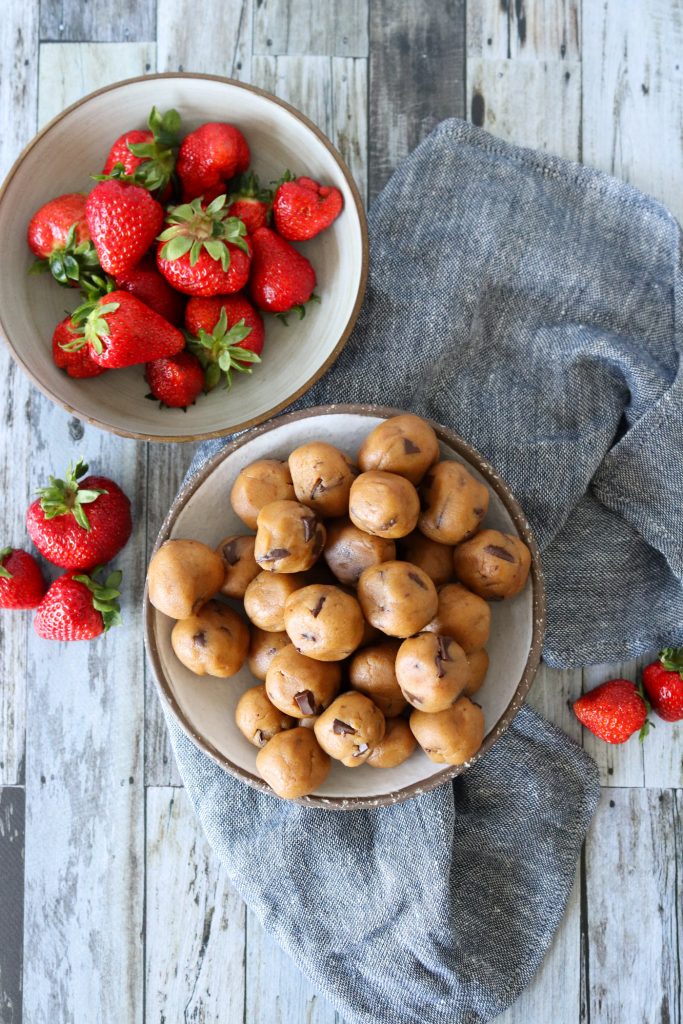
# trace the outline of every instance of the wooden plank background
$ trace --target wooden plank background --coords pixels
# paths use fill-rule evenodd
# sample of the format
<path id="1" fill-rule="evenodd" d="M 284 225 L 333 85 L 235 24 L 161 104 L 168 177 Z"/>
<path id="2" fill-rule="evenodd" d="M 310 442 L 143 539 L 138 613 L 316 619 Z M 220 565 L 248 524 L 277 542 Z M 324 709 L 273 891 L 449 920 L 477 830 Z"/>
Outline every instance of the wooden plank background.
<path id="1" fill-rule="evenodd" d="M 145 446 L 101 433 L 52 406 L 11 363 L 3 346 L 0 356 L 6 399 L 0 458 L 0 484 L 4 492 L 3 543 L 22 544 L 24 512 L 34 486 L 76 452 L 117 478 L 134 499 L 136 530 L 124 556 L 126 625 L 95 645 L 47 645 L 33 636 L 28 615 L 4 616 L 0 622 L 0 1024 L 177 1024 L 343 1024 L 338 1015 L 306 982 L 246 910 L 197 827 L 177 774 L 143 653 L 138 605 L 145 565 L 155 534 L 194 452 L 192 446 Z M 319 124 L 341 148 L 364 195 L 374 198 L 400 160 L 445 116 L 464 116 L 499 136 L 605 169 L 657 195 L 680 217 L 683 144 L 683 0 L 334 0 L 115 0 L 5 0 L 0 21 L 0 176 L 41 124 L 80 95 L 119 78 L 165 70 L 209 71 L 250 81 L 292 101 Z M 583 734 L 570 709 L 572 698 L 614 673 L 635 676 L 636 663 L 540 674 L 531 702 L 587 748 L 600 764 L 604 795 L 581 859 L 567 913 L 538 977 L 501 1020 L 505 1024 L 681 1024 L 681 876 L 682 728 L 661 725 L 647 744 L 610 748 Z"/>

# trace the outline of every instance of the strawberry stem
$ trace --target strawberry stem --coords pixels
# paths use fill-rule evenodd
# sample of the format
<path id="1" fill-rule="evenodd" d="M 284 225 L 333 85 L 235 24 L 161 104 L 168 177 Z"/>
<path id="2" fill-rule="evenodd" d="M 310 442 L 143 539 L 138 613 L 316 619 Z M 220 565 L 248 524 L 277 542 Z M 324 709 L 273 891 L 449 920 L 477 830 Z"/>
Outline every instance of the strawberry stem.
<path id="1" fill-rule="evenodd" d="M 10 547 L 6 547 L 0 550 L 0 578 L 13 579 L 13 574 L 6 569 L 2 563 L 11 554 L 13 549 Z"/>
<path id="2" fill-rule="evenodd" d="M 659 659 L 662 665 L 666 670 L 679 673 L 683 679 L 683 648 L 664 648 L 659 655 Z"/>
<path id="3" fill-rule="evenodd" d="M 85 585 L 91 592 L 93 606 L 102 616 L 105 631 L 121 623 L 120 605 L 117 600 L 120 596 L 119 588 L 122 580 L 122 572 L 117 570 L 110 573 L 102 585 L 97 578 L 102 570 L 101 566 L 94 569 L 90 575 L 84 573 L 73 576 L 74 580 Z"/>
<path id="4" fill-rule="evenodd" d="M 61 515 L 72 514 L 80 527 L 87 531 L 91 529 L 90 522 L 82 506 L 96 501 L 99 496 L 108 492 L 103 489 L 84 489 L 79 486 L 78 480 L 88 472 L 88 465 L 79 457 L 74 466 L 70 463 L 67 469 L 65 481 L 51 476 L 49 486 L 41 488 L 37 492 L 40 497 L 40 504 L 46 519 L 51 519 Z"/>
<path id="5" fill-rule="evenodd" d="M 220 381 L 222 371 L 225 375 L 224 389 L 229 390 L 232 385 L 232 371 L 251 374 L 252 367 L 244 364 L 257 364 L 261 362 L 260 356 L 239 344 L 251 334 L 253 328 L 247 327 L 243 318 L 228 329 L 226 309 L 223 305 L 219 319 L 211 333 L 200 328 L 197 338 L 188 337 L 188 347 L 197 357 L 205 370 L 205 391 L 213 390 Z"/>
<path id="6" fill-rule="evenodd" d="M 215 260 L 219 261 L 224 272 L 228 271 L 231 260 L 228 244 L 235 245 L 248 255 L 249 249 L 245 237 L 247 233 L 245 224 L 238 218 L 229 216 L 225 207 L 227 195 L 223 194 L 214 199 L 204 210 L 201 204 L 201 197 L 175 207 L 170 208 L 167 218 L 167 227 L 157 238 L 164 243 L 161 252 L 162 258 L 174 261 L 190 253 L 190 264 L 194 267 L 203 249 Z"/>

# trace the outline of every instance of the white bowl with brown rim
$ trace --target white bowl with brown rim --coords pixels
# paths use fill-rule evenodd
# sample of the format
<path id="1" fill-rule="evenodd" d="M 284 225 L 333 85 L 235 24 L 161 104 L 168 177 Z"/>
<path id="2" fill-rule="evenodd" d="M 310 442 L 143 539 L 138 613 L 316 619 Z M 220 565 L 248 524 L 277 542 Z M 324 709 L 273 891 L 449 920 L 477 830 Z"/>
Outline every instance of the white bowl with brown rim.
<path id="1" fill-rule="evenodd" d="M 532 559 L 530 577 L 524 590 L 514 599 L 492 604 L 489 675 L 475 698 L 484 710 L 486 731 L 482 748 L 468 765 L 453 767 L 434 764 L 418 749 L 404 764 L 392 769 L 375 769 L 367 765 L 351 770 L 334 761 L 327 779 L 317 792 L 298 802 L 335 810 L 391 804 L 425 792 L 459 774 L 480 758 L 507 729 L 522 704 L 532 682 L 540 660 L 544 626 L 544 592 L 538 547 L 519 504 L 492 467 L 473 449 L 451 431 L 434 423 L 443 458 L 461 460 L 490 490 L 490 506 L 484 525 L 519 535 L 530 548 Z M 237 438 L 206 463 L 181 489 L 160 530 L 155 550 L 168 538 L 191 538 L 216 546 L 224 536 L 246 530 L 231 508 L 228 495 L 240 469 L 260 458 L 286 458 L 295 447 L 314 438 L 332 443 L 354 457 L 364 437 L 382 420 L 400 411 L 376 406 L 336 406 L 302 410 L 280 417 Z M 196 676 L 182 666 L 173 653 L 170 640 L 173 621 L 152 607 L 145 592 L 145 639 L 161 698 L 191 740 L 225 770 L 264 792 L 273 793 L 255 771 L 256 749 L 240 733 L 234 721 L 235 707 L 243 691 L 258 683 L 246 666 L 230 680 Z"/>
<path id="2" fill-rule="evenodd" d="M 231 80 L 208 75 L 173 73 L 128 79 L 92 93 L 66 109 L 40 131 L 17 159 L 0 190 L 0 235 L 3 239 L 3 272 L 0 276 L 0 329 L 17 363 L 49 398 L 80 418 L 124 436 L 157 441 L 197 440 L 235 432 L 268 419 L 304 393 L 337 358 L 357 318 L 365 289 L 368 259 L 367 226 L 360 194 L 341 155 L 317 127 L 294 108 L 262 90 Z M 232 121 L 244 132 L 252 150 L 252 166 L 264 184 L 279 178 L 286 168 L 340 188 L 345 209 L 329 229 L 299 247 L 316 269 L 319 305 L 312 302 L 303 321 L 292 316 L 287 327 L 273 316 L 266 316 L 266 340 L 262 363 L 251 376 L 238 374 L 230 393 L 217 389 L 184 412 L 144 400 L 148 390 L 141 365 L 110 372 L 89 380 L 73 380 L 53 364 L 50 345 L 55 326 L 79 301 L 79 292 L 59 287 L 48 275 L 28 276 L 33 258 L 25 239 L 30 216 L 46 201 L 65 192 L 88 191 L 94 185 L 91 175 L 101 171 L 111 143 L 126 130 L 144 127 L 153 105 L 164 111 L 174 106 L 181 114 L 184 133 L 207 121 Z"/>

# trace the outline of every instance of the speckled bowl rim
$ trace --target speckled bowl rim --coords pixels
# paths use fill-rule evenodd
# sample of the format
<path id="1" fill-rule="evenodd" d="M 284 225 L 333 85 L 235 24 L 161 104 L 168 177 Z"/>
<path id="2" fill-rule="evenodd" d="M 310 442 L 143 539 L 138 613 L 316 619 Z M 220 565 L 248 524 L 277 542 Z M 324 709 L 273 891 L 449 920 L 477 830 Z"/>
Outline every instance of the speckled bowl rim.
<path id="1" fill-rule="evenodd" d="M 361 266 L 357 295 L 349 317 L 332 352 L 308 380 L 283 400 L 257 416 L 236 424 L 231 424 L 216 430 L 185 435 L 168 435 L 125 430 L 86 414 L 68 403 L 37 377 L 31 365 L 22 358 L 20 349 L 10 337 L 0 313 L 0 334 L 7 345 L 12 357 L 38 389 L 52 401 L 80 419 L 108 432 L 124 437 L 143 441 L 172 443 L 193 442 L 217 438 L 242 431 L 268 420 L 302 396 L 315 384 L 338 358 L 348 339 L 359 315 L 367 284 L 369 261 L 369 246 L 367 220 L 362 198 L 348 166 L 339 151 L 317 125 L 292 105 L 263 89 L 228 77 L 193 72 L 163 72 L 127 78 L 95 90 L 67 107 L 40 129 L 20 153 L 12 165 L 0 187 L 0 206 L 3 201 L 9 184 L 18 173 L 27 155 L 53 127 L 77 109 L 100 95 L 135 83 L 169 79 L 207 80 L 229 85 L 260 96 L 285 109 L 311 130 L 333 157 L 350 190 L 358 219 L 361 237 Z"/>
<path id="2" fill-rule="evenodd" d="M 297 804 L 331 810 L 353 810 L 391 805 L 428 792 L 456 777 L 481 759 L 508 728 L 524 702 L 540 663 L 545 626 L 545 590 L 539 549 L 527 519 L 514 495 L 492 466 L 479 452 L 448 428 L 429 420 L 439 439 L 480 473 L 504 505 L 521 537 L 530 549 L 533 623 L 531 644 L 524 669 L 512 699 L 494 727 L 487 733 L 477 754 L 463 765 L 446 767 L 425 780 L 379 796 L 357 797 L 325 797 L 313 795 L 296 799 Z M 281 416 L 241 435 L 212 457 L 180 489 L 159 531 L 152 554 L 168 539 L 179 514 L 193 495 L 218 466 L 246 443 L 286 423 L 333 414 L 349 414 L 387 418 L 401 414 L 404 410 L 376 405 L 341 404 L 307 408 Z M 155 679 L 160 696 L 188 737 L 224 770 L 264 793 L 277 797 L 265 781 L 235 764 L 195 730 L 177 703 L 163 669 L 157 647 L 154 629 L 155 608 L 150 604 L 146 581 L 144 593 L 144 636 L 147 653 L 153 667 Z"/>

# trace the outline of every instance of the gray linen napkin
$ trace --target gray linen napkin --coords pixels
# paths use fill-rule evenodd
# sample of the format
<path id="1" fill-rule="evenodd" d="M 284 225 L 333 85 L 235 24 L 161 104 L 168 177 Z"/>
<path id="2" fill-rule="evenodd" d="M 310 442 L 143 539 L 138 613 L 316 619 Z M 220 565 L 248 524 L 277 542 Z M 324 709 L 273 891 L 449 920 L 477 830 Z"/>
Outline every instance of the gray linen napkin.
<path id="1" fill-rule="evenodd" d="M 371 269 L 368 295 L 354 334 L 334 367 L 299 404 L 367 401 L 408 408 L 452 427 L 490 459 L 519 497 L 543 548 L 548 598 L 547 662 L 561 666 L 630 657 L 667 643 L 683 643 L 683 379 L 680 372 L 680 237 L 675 219 L 654 200 L 607 176 L 558 159 L 507 145 L 454 119 L 441 124 L 396 172 L 370 213 Z M 475 1024 L 489 1020 L 511 1004 L 538 967 L 561 917 L 572 882 L 574 864 L 599 794 L 595 765 L 565 736 L 526 707 L 488 755 L 454 783 L 392 808 L 336 813 L 293 806 L 251 790 L 216 767 L 169 721 L 179 769 L 209 840 L 224 861 L 234 885 L 289 954 L 353 1024 Z M 221 445 L 204 445 L 191 471 Z"/>

